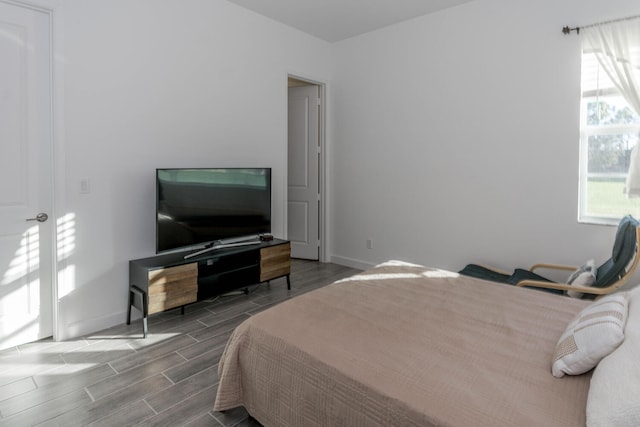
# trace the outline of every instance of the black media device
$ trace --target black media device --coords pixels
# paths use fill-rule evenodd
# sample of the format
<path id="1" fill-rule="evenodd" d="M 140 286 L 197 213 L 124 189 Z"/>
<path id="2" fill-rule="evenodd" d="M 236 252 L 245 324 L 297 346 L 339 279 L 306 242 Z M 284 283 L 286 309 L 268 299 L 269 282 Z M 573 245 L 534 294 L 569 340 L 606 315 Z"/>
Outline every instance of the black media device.
<path id="1" fill-rule="evenodd" d="M 259 235 L 271 232 L 271 168 L 205 168 L 185 169 L 167 168 L 156 170 L 156 254 L 173 250 L 202 247 L 218 242 L 239 242 L 244 238 L 257 239 Z"/>

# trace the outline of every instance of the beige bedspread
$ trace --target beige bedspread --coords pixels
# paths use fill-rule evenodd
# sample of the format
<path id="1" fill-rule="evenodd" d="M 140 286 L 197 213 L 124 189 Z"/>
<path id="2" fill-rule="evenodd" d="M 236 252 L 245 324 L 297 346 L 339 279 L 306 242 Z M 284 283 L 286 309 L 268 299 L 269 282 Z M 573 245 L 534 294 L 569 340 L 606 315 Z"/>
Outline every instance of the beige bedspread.
<path id="1" fill-rule="evenodd" d="M 572 318 L 587 302 L 522 288 L 488 282 L 443 271 L 397 262 L 389 262 L 353 277 L 297 297 L 252 317 L 236 328 L 228 343 L 219 365 L 219 383 L 214 410 L 219 411 L 242 405 L 261 423 L 270 426 L 583 426 L 590 374 L 574 377 L 554 378 L 550 371 L 553 350 L 559 336 Z"/>

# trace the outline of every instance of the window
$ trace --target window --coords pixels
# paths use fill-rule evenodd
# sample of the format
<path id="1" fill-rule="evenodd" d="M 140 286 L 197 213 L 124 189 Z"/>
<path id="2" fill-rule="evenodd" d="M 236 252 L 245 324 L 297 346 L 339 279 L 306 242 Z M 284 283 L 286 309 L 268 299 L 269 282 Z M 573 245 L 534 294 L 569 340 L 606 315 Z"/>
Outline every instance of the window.
<path id="1" fill-rule="evenodd" d="M 628 214 L 640 218 L 640 199 L 627 197 L 625 193 L 625 185 L 632 149 L 638 144 L 640 128 L 640 118 L 627 103 L 600 65 L 594 53 L 583 52 L 582 61 L 582 87 L 580 160 L 580 201 L 579 216 L 581 221 L 601 223 L 617 223 L 620 218 Z"/>

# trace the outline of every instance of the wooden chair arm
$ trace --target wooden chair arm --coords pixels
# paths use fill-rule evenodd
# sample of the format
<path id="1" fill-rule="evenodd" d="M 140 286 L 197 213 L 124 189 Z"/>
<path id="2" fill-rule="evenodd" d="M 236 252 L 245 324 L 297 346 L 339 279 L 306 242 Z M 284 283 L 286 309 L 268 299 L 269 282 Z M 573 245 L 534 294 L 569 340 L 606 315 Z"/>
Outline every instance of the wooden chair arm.
<path id="1" fill-rule="evenodd" d="M 534 270 L 539 268 L 550 269 L 562 270 L 569 271 L 574 271 L 578 269 L 578 267 L 574 266 L 567 265 L 553 264 L 541 263 L 540 263 L 532 265 L 529 270 L 533 272 Z"/>
<path id="2" fill-rule="evenodd" d="M 515 285 L 521 287 L 533 287 L 551 289 L 568 291 L 569 290 L 577 292 L 593 294 L 594 295 L 603 295 L 612 291 L 608 288 L 603 288 L 587 287 L 570 285 L 565 283 L 558 283 L 541 281 L 531 280 L 522 280 Z"/>

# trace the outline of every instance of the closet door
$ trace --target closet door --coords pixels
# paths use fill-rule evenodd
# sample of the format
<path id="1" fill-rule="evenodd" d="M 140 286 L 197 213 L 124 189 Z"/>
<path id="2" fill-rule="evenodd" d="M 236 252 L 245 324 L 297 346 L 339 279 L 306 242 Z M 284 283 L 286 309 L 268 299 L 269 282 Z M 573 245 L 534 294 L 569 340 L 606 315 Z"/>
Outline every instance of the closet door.
<path id="1" fill-rule="evenodd" d="M 54 219 L 50 218 L 52 202 L 52 127 L 50 27 L 50 12 L 0 0 L 0 129 L 0 349 L 52 336 L 53 331 L 52 270 L 53 259 L 52 248 Z"/>

